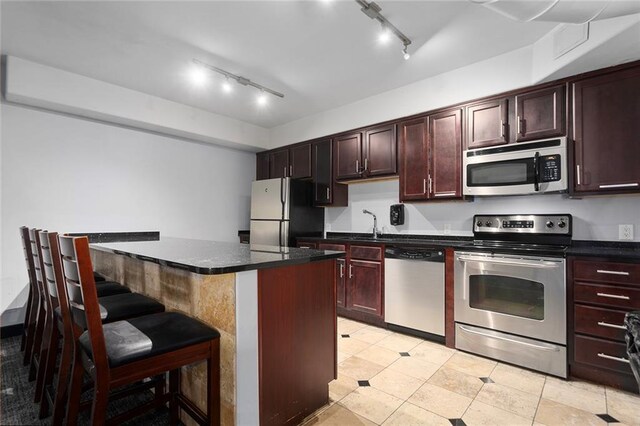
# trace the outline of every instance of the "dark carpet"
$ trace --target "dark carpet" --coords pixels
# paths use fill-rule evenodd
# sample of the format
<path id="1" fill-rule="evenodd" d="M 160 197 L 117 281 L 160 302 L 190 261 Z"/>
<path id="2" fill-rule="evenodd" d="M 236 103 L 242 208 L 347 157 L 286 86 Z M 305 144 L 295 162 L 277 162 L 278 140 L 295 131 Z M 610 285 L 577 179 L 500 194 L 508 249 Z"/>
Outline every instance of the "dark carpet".
<path id="1" fill-rule="evenodd" d="M 0 425 L 49 425 L 51 417 L 39 421 L 38 416 L 39 404 L 33 403 L 35 388 L 35 381 L 28 382 L 28 367 L 22 364 L 22 354 L 20 350 L 20 337 L 13 337 L 0 340 L 0 379 L 1 384 L 0 403 Z M 149 391 L 144 393 L 110 402 L 108 410 L 108 418 L 116 415 L 152 399 L 153 393 Z M 130 426 L 147 425 L 156 426 L 169 425 L 168 408 L 154 411 L 150 411 L 121 425 Z M 80 414 L 79 425 L 89 425 L 89 412 L 84 412 Z M 88 391 L 82 398 L 90 399 L 92 394 Z"/>

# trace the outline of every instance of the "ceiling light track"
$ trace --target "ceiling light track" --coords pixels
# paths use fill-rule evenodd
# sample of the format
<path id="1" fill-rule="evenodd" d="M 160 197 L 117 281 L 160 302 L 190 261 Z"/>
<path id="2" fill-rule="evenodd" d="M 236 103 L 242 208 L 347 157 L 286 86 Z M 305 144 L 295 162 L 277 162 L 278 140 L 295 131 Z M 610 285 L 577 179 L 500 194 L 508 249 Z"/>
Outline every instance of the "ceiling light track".
<path id="1" fill-rule="evenodd" d="M 382 26 L 383 30 L 393 33 L 403 44 L 403 51 L 405 59 L 409 59 L 409 54 L 407 51 L 408 46 L 413 42 L 409 38 L 390 22 L 386 17 L 381 14 L 381 8 L 376 2 L 368 2 L 365 0 L 355 0 L 361 7 L 361 11 L 370 18 L 378 21 Z"/>
<path id="2" fill-rule="evenodd" d="M 252 81 L 246 78 L 229 72 L 220 68 L 211 65 L 201 61 L 197 59 L 193 59 L 194 63 L 220 74 L 224 76 L 228 79 L 231 79 L 244 86 L 250 86 L 255 88 L 263 92 L 269 93 L 280 98 L 284 98 L 285 95 L 281 93 L 259 84 Z"/>

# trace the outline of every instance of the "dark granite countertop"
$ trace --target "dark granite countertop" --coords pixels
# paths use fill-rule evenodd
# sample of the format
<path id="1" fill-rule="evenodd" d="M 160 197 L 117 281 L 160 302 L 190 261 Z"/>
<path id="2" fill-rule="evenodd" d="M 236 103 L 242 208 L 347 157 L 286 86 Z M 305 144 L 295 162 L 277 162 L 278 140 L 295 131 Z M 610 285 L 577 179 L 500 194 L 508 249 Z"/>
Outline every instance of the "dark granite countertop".
<path id="1" fill-rule="evenodd" d="M 126 242 L 137 241 L 156 241 L 160 239 L 160 235 L 159 231 L 133 231 L 131 232 L 94 232 L 84 233 L 80 232 L 74 233 L 69 233 L 70 236 L 87 236 L 90 243 Z"/>
<path id="2" fill-rule="evenodd" d="M 273 246 L 259 246 L 246 244 L 221 242 L 165 237 L 161 237 L 157 240 L 153 241 L 119 242 L 92 244 L 93 249 L 105 251 L 159 264 L 186 270 L 200 274 L 221 274 L 307 263 L 311 262 L 344 257 L 345 252 L 291 248 L 281 248 Z"/>
<path id="3" fill-rule="evenodd" d="M 401 244 L 407 246 L 424 246 L 461 248 L 468 247 L 473 245 L 473 236 L 459 236 L 449 235 L 445 236 L 433 235 L 401 234 L 382 234 L 377 239 L 373 239 L 370 234 L 356 233 L 328 232 L 326 237 L 300 237 L 299 240 L 308 241 L 312 241 L 329 240 L 337 242 L 352 243 L 367 243 L 390 244 Z"/>
<path id="4" fill-rule="evenodd" d="M 567 255 L 574 256 L 603 257 L 608 257 L 635 260 L 640 260 L 640 243 L 634 242 L 599 241 L 586 241 L 574 240 L 571 247 L 568 248 Z"/>

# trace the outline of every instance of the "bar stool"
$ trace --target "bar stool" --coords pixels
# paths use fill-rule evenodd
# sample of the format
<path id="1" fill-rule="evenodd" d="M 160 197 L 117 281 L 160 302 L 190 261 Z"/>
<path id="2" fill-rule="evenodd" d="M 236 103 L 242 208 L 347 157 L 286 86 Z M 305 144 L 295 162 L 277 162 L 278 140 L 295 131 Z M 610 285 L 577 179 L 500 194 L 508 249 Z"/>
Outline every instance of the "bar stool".
<path id="1" fill-rule="evenodd" d="M 29 375 L 30 381 L 35 379 L 36 369 L 33 362 L 35 357 L 39 356 L 34 348 L 34 342 L 39 342 L 42 338 L 42 334 L 44 327 L 44 319 L 46 303 L 46 298 L 42 293 L 36 279 L 36 264 L 34 260 L 35 235 L 36 229 L 31 230 L 25 226 L 21 226 L 20 231 L 27 268 L 29 280 L 29 292 L 21 342 L 21 349 L 24 353 L 23 364 L 30 366 Z M 95 274 L 97 277 L 98 292 L 99 296 L 106 296 L 131 292 L 128 288 L 117 283 L 108 281 L 99 274 Z"/>
<path id="2" fill-rule="evenodd" d="M 77 340 L 68 407 L 67 420 L 69 424 L 76 424 L 83 377 L 85 371 L 93 378 L 94 391 L 91 419 L 93 425 L 105 424 L 109 390 L 169 371 L 169 394 L 163 396 L 162 403 L 168 401 L 170 408 L 170 424 L 177 424 L 180 407 L 200 424 L 217 425 L 220 421 L 220 409 L 219 332 L 194 319 L 176 312 L 166 312 L 103 325 L 100 319 L 100 310 L 93 280 L 92 267 L 87 237 L 58 237 L 72 320 L 77 327 L 87 326 L 87 330 Z M 180 392 L 180 367 L 203 360 L 207 360 L 207 413 L 203 413 L 195 404 Z M 109 420 L 116 423 L 122 419 L 123 415 Z M 158 404 L 148 403 L 143 408 L 152 408 Z"/>
<path id="3" fill-rule="evenodd" d="M 51 403 L 55 406 L 56 401 L 60 399 L 60 404 L 64 405 L 64 398 L 66 394 L 74 339 L 70 317 L 66 325 L 62 312 L 65 308 L 68 312 L 68 301 L 60 264 L 57 237 L 57 233 L 53 232 L 40 231 L 35 234 L 36 248 L 34 252 L 39 260 L 36 264 L 36 274 L 37 282 L 41 283 L 47 299 L 45 324 L 40 357 L 44 360 L 37 372 L 35 402 L 40 402 L 40 418 L 46 417 Z M 128 292 L 98 298 L 101 320 L 106 323 L 165 311 L 164 305 L 151 298 L 138 294 Z M 60 335 L 63 340 L 62 358 L 59 373 L 59 380 L 55 395 L 48 392 L 49 387 L 53 382 Z M 61 414 L 65 411 L 60 408 L 56 421 L 62 422 Z M 96 288 L 97 292 L 103 286 L 98 284 Z M 80 330 L 78 334 L 85 330 Z"/>

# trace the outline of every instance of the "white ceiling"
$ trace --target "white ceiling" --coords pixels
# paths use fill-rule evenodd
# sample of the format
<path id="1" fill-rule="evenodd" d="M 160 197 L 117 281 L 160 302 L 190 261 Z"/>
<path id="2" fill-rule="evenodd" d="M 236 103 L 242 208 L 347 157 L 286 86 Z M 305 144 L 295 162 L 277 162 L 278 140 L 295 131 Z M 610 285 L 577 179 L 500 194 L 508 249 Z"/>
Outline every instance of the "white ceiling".
<path id="1" fill-rule="evenodd" d="M 410 61 L 403 61 L 400 42 L 394 39 L 384 47 L 376 41 L 380 26 L 365 16 L 353 0 L 340 1 L 200 1 L 190 2 L 144 1 L 77 1 L 65 2 L 1 1 L 1 54 L 13 55 L 269 128 L 312 114 L 340 106 L 533 43 L 556 26 L 553 22 L 516 22 L 466 0 L 426 1 L 377 1 L 386 17 L 412 40 Z M 221 77 L 213 74 L 210 87 L 195 88 L 185 75 L 192 66 L 191 59 L 196 58 L 284 93 L 285 99 L 270 97 L 267 107 L 258 107 L 255 102 L 256 90 L 236 85 L 233 94 L 224 94 L 220 89 Z"/>

